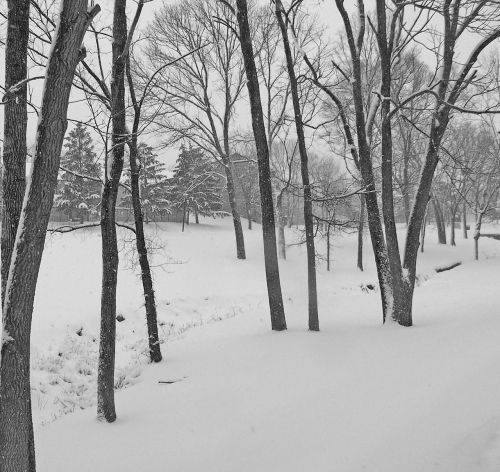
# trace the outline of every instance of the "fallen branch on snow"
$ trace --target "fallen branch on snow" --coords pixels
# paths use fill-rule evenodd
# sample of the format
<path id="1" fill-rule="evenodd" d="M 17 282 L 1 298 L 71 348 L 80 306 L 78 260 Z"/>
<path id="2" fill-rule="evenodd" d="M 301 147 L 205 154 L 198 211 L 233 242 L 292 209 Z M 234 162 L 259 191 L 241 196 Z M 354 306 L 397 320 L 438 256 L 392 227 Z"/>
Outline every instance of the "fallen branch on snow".
<path id="1" fill-rule="evenodd" d="M 435 272 L 438 273 L 439 273 L 453 269 L 461 265 L 462 263 L 463 262 L 459 261 L 446 266 L 442 266 L 442 267 L 435 268 Z"/>

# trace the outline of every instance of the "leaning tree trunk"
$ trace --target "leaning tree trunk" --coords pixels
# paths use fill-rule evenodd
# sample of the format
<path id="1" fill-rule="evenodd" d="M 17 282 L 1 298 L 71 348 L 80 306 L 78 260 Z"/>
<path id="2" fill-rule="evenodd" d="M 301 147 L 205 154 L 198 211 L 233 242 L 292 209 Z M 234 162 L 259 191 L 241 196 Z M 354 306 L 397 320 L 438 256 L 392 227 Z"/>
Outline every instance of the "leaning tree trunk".
<path id="1" fill-rule="evenodd" d="M 281 259 L 286 260 L 286 255 L 285 232 L 285 224 L 283 214 L 283 193 L 279 191 L 276 201 L 276 208 L 278 228 L 278 254 Z"/>
<path id="2" fill-rule="evenodd" d="M 38 123 L 33 168 L 21 214 L 6 286 L 3 314 L 3 325 L 0 372 L 0 471 L 5 472 L 34 472 L 35 464 L 30 394 L 30 333 L 35 292 L 49 218 L 56 186 L 62 146 L 67 125 L 67 110 L 74 73 L 81 56 L 80 48 L 85 32 L 93 17 L 100 10 L 97 6 L 88 12 L 88 0 L 63 0 L 60 16 L 46 70 L 44 90 Z"/>
<path id="3" fill-rule="evenodd" d="M 114 400 L 114 381 L 116 326 L 116 296 L 118 265 L 119 261 L 115 220 L 116 205 L 119 183 L 123 168 L 124 150 L 127 134 L 126 123 L 125 90 L 124 80 L 127 31 L 126 0 L 115 0 L 113 20 L 112 69 L 111 88 L 112 138 L 113 147 L 111 168 L 108 177 L 105 182 L 101 202 L 101 228 L 103 273 L 102 280 L 100 341 L 97 394 L 97 410 L 98 418 L 111 422 L 115 421 L 116 415 Z"/>
<path id="4" fill-rule="evenodd" d="M 462 234 L 464 239 L 468 239 L 467 222 L 466 209 L 466 205 L 464 201 L 462 208 Z"/>
<path id="5" fill-rule="evenodd" d="M 365 212 L 365 202 L 364 195 L 360 195 L 360 214 L 358 224 L 358 230 L 357 253 L 357 265 L 358 269 L 362 271 L 364 270 L 363 263 L 363 239 Z"/>
<path id="6" fill-rule="evenodd" d="M 134 215 L 136 244 L 141 272 L 141 277 L 144 294 L 150 358 L 152 362 L 160 362 L 162 358 L 158 333 L 157 314 L 153 282 L 148 257 L 144 231 L 144 226 L 139 186 L 140 178 L 140 170 L 138 164 L 138 149 L 137 145 L 138 125 L 138 120 L 135 120 L 131 138 L 129 144 L 130 156 L 130 181 L 132 201 Z"/>
<path id="7" fill-rule="evenodd" d="M 280 0 L 276 0 L 276 14 L 281 32 L 284 47 L 288 73 L 290 81 L 290 88 L 293 104 L 298 145 L 301 159 L 301 170 L 304 198 L 304 220 L 306 236 L 307 261 L 308 271 L 309 318 L 309 329 L 313 331 L 319 331 L 318 306 L 317 295 L 316 272 L 316 259 L 314 239 L 314 227 L 311 190 L 309 179 L 308 162 L 308 158 L 304 134 L 301 109 L 298 90 L 297 80 L 294 68 L 294 63 L 289 42 L 287 27 L 283 18 L 283 7 Z"/>
<path id="8" fill-rule="evenodd" d="M 29 33 L 29 16 L 30 0 L 7 0 L 7 34 L 5 46 L 5 77 L 4 116 L 2 198 L 3 205 L 2 213 L 1 250 L 1 300 L 3 304 L 11 257 L 22 207 L 25 188 L 26 165 L 27 95 L 27 84 L 22 85 L 12 90 L 9 89 L 27 78 L 27 56 Z"/>
<path id="9" fill-rule="evenodd" d="M 239 37 L 245 66 L 252 119 L 252 126 L 256 145 L 258 160 L 259 185 L 261 200 L 262 222 L 265 266 L 272 330 L 285 330 L 287 326 L 284 311 L 276 246 L 276 239 L 272 188 L 269 158 L 269 150 L 263 116 L 258 77 L 255 62 L 248 18 L 247 0 L 237 0 L 237 19 L 240 33 Z"/>
<path id="10" fill-rule="evenodd" d="M 228 200 L 232 215 L 235 235 L 237 254 L 237 259 L 246 259 L 244 239 L 241 221 L 237 206 L 235 188 L 231 165 L 229 158 L 229 154 L 225 154 L 222 158 L 223 165 L 226 177 L 226 188 L 228 196 Z"/>

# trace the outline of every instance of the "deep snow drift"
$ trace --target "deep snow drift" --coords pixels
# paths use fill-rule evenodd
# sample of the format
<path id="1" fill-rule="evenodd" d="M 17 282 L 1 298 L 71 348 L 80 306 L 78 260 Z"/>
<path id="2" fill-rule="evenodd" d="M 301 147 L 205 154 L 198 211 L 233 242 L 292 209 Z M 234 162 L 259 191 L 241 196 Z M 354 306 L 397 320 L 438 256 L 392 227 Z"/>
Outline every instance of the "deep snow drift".
<path id="1" fill-rule="evenodd" d="M 427 232 L 426 251 L 419 261 L 419 287 L 415 290 L 414 327 L 382 326 L 379 294 L 364 292 L 359 285 L 377 282 L 368 240 L 366 244 L 364 274 L 355 269 L 355 234 L 334 238 L 332 271 L 328 273 L 322 263 L 318 270 L 320 333 L 307 332 L 305 247 L 291 246 L 287 260 L 280 264 L 289 331 L 271 333 L 266 297 L 260 226 L 245 232 L 248 260 L 236 261 L 231 220 L 205 220 L 203 225 L 190 225 L 184 234 L 176 224 L 150 226 L 149 233 L 158 254 L 153 258 L 164 363 L 148 367 L 140 281 L 126 254 L 130 244 L 123 247 L 117 309 L 126 319 L 118 325 L 117 387 L 131 386 L 116 393 L 118 421 L 111 425 L 95 421 L 95 370 L 99 321 L 100 252 L 98 231 L 52 236 L 47 242 L 36 300 L 33 331 L 33 396 L 39 471 L 104 471 L 305 471 L 464 472 L 500 470 L 500 418 L 499 333 L 500 242 L 484 238 L 480 240 L 481 262 L 472 262 L 472 240 L 457 240 L 458 247 L 439 246 L 432 231 Z M 465 264 L 451 271 L 435 274 L 434 267 L 460 260 Z M 63 414 L 87 406 L 91 407 L 46 423 Z M 289 231 L 289 241 L 297 237 Z"/>

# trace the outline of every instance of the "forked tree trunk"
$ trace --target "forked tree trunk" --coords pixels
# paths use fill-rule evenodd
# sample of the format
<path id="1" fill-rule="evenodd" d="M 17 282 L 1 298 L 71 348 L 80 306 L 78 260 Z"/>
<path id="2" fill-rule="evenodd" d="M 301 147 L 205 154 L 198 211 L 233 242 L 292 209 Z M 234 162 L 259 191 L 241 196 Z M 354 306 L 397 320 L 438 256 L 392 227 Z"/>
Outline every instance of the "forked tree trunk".
<path id="1" fill-rule="evenodd" d="M 30 366 L 30 333 L 35 292 L 49 218 L 56 186 L 62 146 L 67 125 L 67 110 L 74 73 L 80 58 L 80 49 L 85 32 L 93 17 L 100 9 L 96 6 L 89 13 L 87 0 L 63 0 L 60 13 L 59 26 L 56 30 L 46 69 L 44 89 L 37 130 L 33 167 L 20 218 L 6 288 L 3 310 L 3 325 L 0 372 L 0 471 L 5 472 L 35 472 L 34 444 L 31 413 Z"/>
<path id="2" fill-rule="evenodd" d="M 5 46 L 5 76 L 4 119 L 2 191 L 3 197 L 1 243 L 1 300 L 3 304 L 5 290 L 7 282 L 11 256 L 15 241 L 16 234 L 22 207 L 25 189 L 26 163 L 27 98 L 27 85 L 19 86 L 16 91 L 8 91 L 12 87 L 27 78 L 27 57 L 29 33 L 29 18 L 30 0 L 7 0 L 7 34 Z"/>
<path id="3" fill-rule="evenodd" d="M 139 191 L 140 171 L 138 164 L 138 155 L 137 138 L 138 126 L 134 126 L 129 145 L 130 155 L 130 181 L 132 201 L 134 214 L 136 246 L 139 257 L 139 262 L 141 269 L 141 277 L 144 294 L 150 358 L 152 362 L 160 362 L 162 358 L 158 333 L 157 316 L 155 297 L 145 238 L 142 210 Z"/>
<path id="4" fill-rule="evenodd" d="M 239 27 L 239 37 L 245 66 L 252 119 L 252 125 L 257 152 L 258 161 L 259 183 L 261 202 L 263 238 L 266 277 L 272 329 L 277 330 L 285 330 L 287 326 L 284 311 L 276 246 L 276 239 L 273 200 L 268 146 L 260 96 L 259 85 L 248 18 L 247 0 L 237 0 L 237 19 Z"/>
<path id="5" fill-rule="evenodd" d="M 314 237 L 314 223 L 313 218 L 311 189 L 309 181 L 308 158 L 303 128 L 301 108 L 298 90 L 297 80 L 294 68 L 294 63 L 288 37 L 288 31 L 283 18 L 283 6 L 280 0 L 276 0 L 276 8 L 275 10 L 282 36 L 286 60 L 293 106 L 299 152 L 301 159 L 301 170 L 304 198 L 304 219 L 306 239 L 308 278 L 309 312 L 309 329 L 313 331 L 319 331 L 318 306 L 317 295 L 316 272 L 316 260 Z"/>
<path id="6" fill-rule="evenodd" d="M 125 59 L 124 55 L 127 36 L 126 0 L 115 0 L 113 20 L 112 69 L 111 85 L 112 141 L 113 147 L 111 168 L 108 177 L 105 182 L 101 202 L 101 225 L 103 276 L 102 280 L 100 342 L 97 390 L 97 417 L 112 423 L 116 418 L 114 398 L 114 379 L 115 357 L 116 327 L 116 296 L 118 265 L 119 261 L 115 220 L 116 216 L 116 205 L 119 183 L 123 168 L 124 154 L 124 148 L 127 134 L 126 123 L 125 90 L 124 80 L 125 72 Z"/>
<path id="7" fill-rule="evenodd" d="M 357 265 L 358 269 L 362 271 L 364 270 L 363 263 L 363 246 L 364 230 L 365 208 L 365 200 L 363 195 L 360 195 L 360 209 L 358 225 L 358 230 L 357 253 Z"/>

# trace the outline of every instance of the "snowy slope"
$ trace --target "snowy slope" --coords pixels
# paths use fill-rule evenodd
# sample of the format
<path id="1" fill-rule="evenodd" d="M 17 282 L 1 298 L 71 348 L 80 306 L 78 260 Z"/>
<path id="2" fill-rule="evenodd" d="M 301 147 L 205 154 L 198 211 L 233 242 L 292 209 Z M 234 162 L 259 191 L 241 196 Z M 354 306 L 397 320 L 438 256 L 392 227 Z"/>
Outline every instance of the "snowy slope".
<path id="1" fill-rule="evenodd" d="M 75 470 L 142 471 L 164 470 L 183 471 L 433 471 L 499 471 L 500 381 L 498 374 L 500 319 L 499 315 L 500 243 L 481 239 L 481 262 L 472 262 L 472 241 L 458 240 L 458 248 L 438 246 L 431 231 L 418 270 L 422 282 L 415 294 L 414 328 L 381 325 L 379 294 L 362 292 L 359 284 L 377 281 L 368 249 L 365 255 L 367 270 L 360 274 L 355 268 L 355 235 L 335 238 L 333 271 L 319 269 L 320 333 L 307 332 L 305 250 L 301 247 L 290 247 L 287 261 L 280 264 L 289 330 L 281 334 L 269 331 L 259 227 L 246 233 L 248 261 L 236 261 L 230 220 L 206 220 L 204 225 L 191 225 L 183 235 L 177 225 L 165 225 L 149 231 L 160 251 L 155 258 L 155 276 L 165 360 L 161 365 L 145 367 L 145 331 L 139 281 L 122 256 L 118 308 L 126 320 L 118 325 L 118 378 L 120 386 L 136 384 L 117 393 L 118 422 L 111 425 L 97 423 L 93 407 L 67 416 L 36 430 L 39 471 Z M 36 424 L 45 424 L 62 413 L 94 403 L 96 338 L 98 331 L 100 264 L 98 232 L 91 231 L 83 235 L 54 236 L 47 244 L 36 301 L 33 332 L 34 361 L 33 392 Z M 460 260 L 465 264 L 451 271 L 435 275 L 433 267 Z"/>

